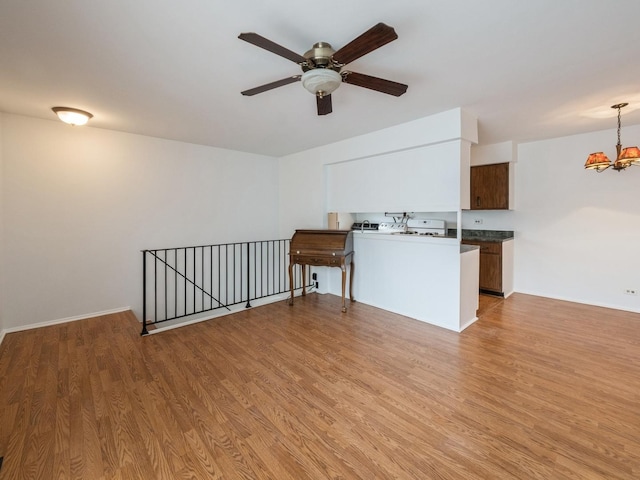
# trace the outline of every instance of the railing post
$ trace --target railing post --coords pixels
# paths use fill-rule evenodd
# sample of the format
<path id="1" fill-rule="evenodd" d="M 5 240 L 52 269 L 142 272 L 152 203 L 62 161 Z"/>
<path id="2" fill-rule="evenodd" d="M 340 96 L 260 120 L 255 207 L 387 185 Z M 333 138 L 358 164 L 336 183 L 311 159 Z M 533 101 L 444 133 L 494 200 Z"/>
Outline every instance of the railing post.
<path id="1" fill-rule="evenodd" d="M 146 250 L 142 250 L 143 258 L 143 291 L 142 314 L 143 317 L 142 322 L 143 325 L 141 335 L 147 335 L 148 333 L 147 326 L 146 321 L 147 323 L 146 316 Z"/>
<path id="2" fill-rule="evenodd" d="M 247 284 L 247 302 L 245 306 L 245 308 L 249 308 L 251 307 L 250 300 L 250 242 L 247 242 L 246 246 L 248 247 L 246 248 L 247 254 L 247 260 L 246 275 L 247 281 L 246 286 Z"/>

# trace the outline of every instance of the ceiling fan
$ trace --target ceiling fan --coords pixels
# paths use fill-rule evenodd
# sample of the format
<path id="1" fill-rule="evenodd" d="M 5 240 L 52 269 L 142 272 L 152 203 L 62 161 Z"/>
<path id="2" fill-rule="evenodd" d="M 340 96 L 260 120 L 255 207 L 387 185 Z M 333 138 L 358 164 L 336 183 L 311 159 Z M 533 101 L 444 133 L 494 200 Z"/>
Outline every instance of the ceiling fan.
<path id="1" fill-rule="evenodd" d="M 342 82 L 374 90 L 391 95 L 400 96 L 406 92 L 408 85 L 341 69 L 347 64 L 398 38 L 397 34 L 393 28 L 383 23 L 379 23 L 368 30 L 341 48 L 336 51 L 326 42 L 315 43 L 304 55 L 300 55 L 265 38 L 253 32 L 241 33 L 238 38 L 283 57 L 296 63 L 302 68 L 303 73 L 285 78 L 247 90 L 241 91 L 242 95 L 250 96 L 282 86 L 300 81 L 307 90 L 316 96 L 318 115 L 325 115 L 332 112 L 331 93 L 337 89 Z"/>

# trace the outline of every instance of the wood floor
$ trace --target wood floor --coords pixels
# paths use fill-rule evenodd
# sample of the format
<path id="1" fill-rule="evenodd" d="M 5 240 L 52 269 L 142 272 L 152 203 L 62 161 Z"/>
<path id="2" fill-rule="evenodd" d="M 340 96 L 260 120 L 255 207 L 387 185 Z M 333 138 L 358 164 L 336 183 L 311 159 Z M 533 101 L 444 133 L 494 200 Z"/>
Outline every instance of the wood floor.
<path id="1" fill-rule="evenodd" d="M 0 351 L 0 456 L 4 457 L 0 479 L 331 479 L 640 479 L 640 315 L 517 294 L 505 300 L 484 303 L 480 319 L 461 335 L 357 303 L 341 314 L 339 297 L 311 294 L 291 307 L 282 302 L 147 337 L 139 337 L 139 326 L 131 314 L 125 313 L 6 335 Z"/>

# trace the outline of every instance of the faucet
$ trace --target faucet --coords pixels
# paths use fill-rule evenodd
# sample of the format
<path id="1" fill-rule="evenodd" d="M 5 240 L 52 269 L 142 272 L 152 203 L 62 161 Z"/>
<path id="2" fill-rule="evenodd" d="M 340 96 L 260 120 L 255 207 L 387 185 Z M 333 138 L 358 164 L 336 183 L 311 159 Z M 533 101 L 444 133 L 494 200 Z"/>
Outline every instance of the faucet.
<path id="1" fill-rule="evenodd" d="M 364 230 L 364 227 L 365 223 L 369 225 L 370 227 L 370 222 L 368 220 L 364 220 L 361 224 L 361 232 L 365 231 Z"/>

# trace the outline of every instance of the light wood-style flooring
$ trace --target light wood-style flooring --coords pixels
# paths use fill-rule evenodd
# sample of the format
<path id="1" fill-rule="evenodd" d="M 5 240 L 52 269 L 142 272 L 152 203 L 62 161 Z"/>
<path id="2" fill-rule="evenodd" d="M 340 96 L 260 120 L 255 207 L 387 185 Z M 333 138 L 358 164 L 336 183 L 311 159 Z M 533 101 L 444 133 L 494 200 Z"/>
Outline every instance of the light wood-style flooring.
<path id="1" fill-rule="evenodd" d="M 0 351 L 0 456 L 4 457 L 0 479 L 367 479 L 640 479 L 640 315 L 518 294 L 503 300 L 481 302 L 480 320 L 459 334 L 354 302 L 342 315 L 338 296 L 310 294 L 291 307 L 281 302 L 163 333 L 139 337 L 139 325 L 130 312 L 5 335 Z"/>

